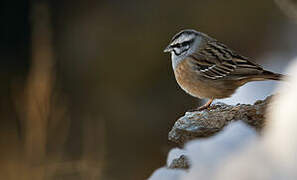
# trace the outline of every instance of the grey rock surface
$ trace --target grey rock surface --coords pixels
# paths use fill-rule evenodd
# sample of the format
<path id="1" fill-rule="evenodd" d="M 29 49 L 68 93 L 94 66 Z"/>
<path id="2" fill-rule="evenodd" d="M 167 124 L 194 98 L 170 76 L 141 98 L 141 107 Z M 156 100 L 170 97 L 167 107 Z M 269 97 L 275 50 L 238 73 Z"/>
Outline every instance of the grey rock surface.
<path id="1" fill-rule="evenodd" d="M 182 155 L 178 158 L 173 160 L 171 164 L 170 164 L 168 168 L 173 169 L 188 169 L 190 165 L 189 166 L 189 161 L 185 155 Z"/>
<path id="2" fill-rule="evenodd" d="M 172 129 L 169 133 L 168 137 L 170 141 L 177 143 L 181 145 L 190 140 L 197 138 L 209 137 L 209 136 L 213 135 L 223 129 L 223 127 L 233 121 L 238 121 L 240 120 L 255 128 L 257 131 L 261 131 L 265 124 L 265 112 L 266 108 L 270 101 L 271 95 L 264 100 L 260 100 L 256 102 L 252 105 L 248 104 L 228 105 L 223 103 L 219 103 L 212 105 L 209 109 L 201 110 L 203 111 L 186 112 L 184 116 L 178 119 L 175 123 Z"/>

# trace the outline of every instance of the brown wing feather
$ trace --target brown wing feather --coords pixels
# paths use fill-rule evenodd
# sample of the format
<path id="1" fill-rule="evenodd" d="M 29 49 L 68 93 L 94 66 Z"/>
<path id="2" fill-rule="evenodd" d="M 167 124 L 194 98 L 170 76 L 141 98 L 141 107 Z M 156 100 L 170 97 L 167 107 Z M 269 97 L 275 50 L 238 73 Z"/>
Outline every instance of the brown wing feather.
<path id="1" fill-rule="evenodd" d="M 192 60 L 191 62 L 199 74 L 207 78 L 215 80 L 224 78 L 227 79 L 242 79 L 261 74 L 263 73 L 263 68 L 259 65 L 250 61 L 245 57 L 237 54 L 232 50 L 225 45 L 216 41 L 207 42 L 206 45 L 197 52 L 190 55 Z"/>

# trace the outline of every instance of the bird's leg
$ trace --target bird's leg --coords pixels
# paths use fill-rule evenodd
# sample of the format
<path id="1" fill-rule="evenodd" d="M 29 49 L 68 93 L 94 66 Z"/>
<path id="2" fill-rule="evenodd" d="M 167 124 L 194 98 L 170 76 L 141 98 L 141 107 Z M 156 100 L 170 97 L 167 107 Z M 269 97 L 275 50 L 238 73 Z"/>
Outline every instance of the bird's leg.
<path id="1" fill-rule="evenodd" d="M 198 111 L 200 111 L 208 108 L 212 103 L 214 99 L 212 98 L 213 99 L 209 99 L 209 101 L 205 104 L 197 108 Z"/>

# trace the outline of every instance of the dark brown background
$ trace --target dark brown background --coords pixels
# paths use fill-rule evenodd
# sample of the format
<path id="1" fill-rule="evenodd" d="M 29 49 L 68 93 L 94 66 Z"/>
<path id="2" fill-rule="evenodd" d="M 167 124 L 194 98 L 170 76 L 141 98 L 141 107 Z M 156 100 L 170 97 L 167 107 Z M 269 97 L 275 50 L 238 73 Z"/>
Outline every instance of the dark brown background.
<path id="1" fill-rule="evenodd" d="M 211 35 L 242 53 L 244 55 L 256 58 L 268 53 L 276 53 L 286 60 L 294 56 L 293 52 L 296 48 L 297 30 L 296 25 L 280 11 L 273 1 L 267 0 L 231 1 L 215 0 L 182 1 L 178 0 L 75 0 L 71 1 L 61 0 L 47 0 L 15 1 L 1 0 L 0 5 L 0 66 L 1 70 L 0 149 L 0 179 L 102 179 L 106 180 L 121 179 L 143 179 L 148 177 L 153 170 L 165 164 L 166 154 L 173 145 L 167 141 L 167 134 L 176 119 L 189 109 L 198 105 L 198 101 L 184 93 L 176 84 L 171 68 L 170 56 L 162 52 L 174 34 L 185 28 L 193 28 Z"/>

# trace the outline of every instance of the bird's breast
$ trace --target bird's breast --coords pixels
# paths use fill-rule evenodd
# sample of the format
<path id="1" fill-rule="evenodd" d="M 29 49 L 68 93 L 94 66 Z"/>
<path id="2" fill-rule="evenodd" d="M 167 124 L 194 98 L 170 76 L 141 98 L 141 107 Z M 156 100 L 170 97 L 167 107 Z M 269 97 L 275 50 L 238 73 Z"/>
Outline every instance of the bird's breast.
<path id="1" fill-rule="evenodd" d="M 176 80 L 180 87 L 189 94 L 195 97 L 202 98 L 203 98 L 203 92 L 201 95 L 201 89 L 202 91 L 203 87 L 201 87 L 201 83 L 199 83 L 199 80 L 197 76 L 197 72 L 194 71 L 189 63 L 185 60 L 184 60 L 180 62 L 179 62 L 177 66 L 175 68 L 174 72 Z"/>
<path id="2" fill-rule="evenodd" d="M 228 97 L 235 92 L 235 88 L 231 87 L 230 89 L 229 84 L 230 83 L 226 84 L 222 81 L 218 81 L 209 79 L 208 80 L 201 76 L 198 71 L 194 69 L 187 59 L 185 59 L 179 63 L 174 70 L 175 77 L 177 82 L 181 88 L 189 94 L 195 97 L 200 98 L 224 98 Z"/>

